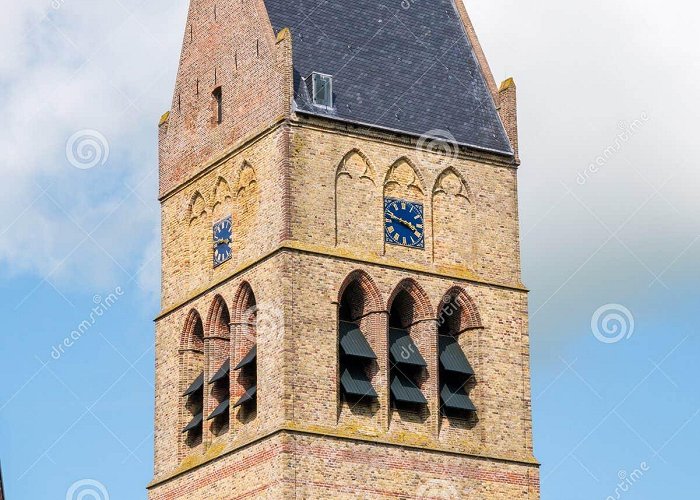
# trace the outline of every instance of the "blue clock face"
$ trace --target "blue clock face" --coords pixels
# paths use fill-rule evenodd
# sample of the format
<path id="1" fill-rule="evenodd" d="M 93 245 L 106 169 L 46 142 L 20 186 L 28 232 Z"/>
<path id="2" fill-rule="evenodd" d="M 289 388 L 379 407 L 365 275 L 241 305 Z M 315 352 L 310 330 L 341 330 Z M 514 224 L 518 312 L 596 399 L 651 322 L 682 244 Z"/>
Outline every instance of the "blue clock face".
<path id="1" fill-rule="evenodd" d="M 232 251 L 231 247 L 232 243 L 232 217 L 230 216 L 213 225 L 213 257 L 214 267 L 218 266 L 232 258 Z"/>
<path id="2" fill-rule="evenodd" d="M 390 244 L 423 249 L 425 244 L 424 241 L 424 212 L 422 204 L 394 198 L 385 198 L 384 206 L 385 224 L 385 241 Z"/>

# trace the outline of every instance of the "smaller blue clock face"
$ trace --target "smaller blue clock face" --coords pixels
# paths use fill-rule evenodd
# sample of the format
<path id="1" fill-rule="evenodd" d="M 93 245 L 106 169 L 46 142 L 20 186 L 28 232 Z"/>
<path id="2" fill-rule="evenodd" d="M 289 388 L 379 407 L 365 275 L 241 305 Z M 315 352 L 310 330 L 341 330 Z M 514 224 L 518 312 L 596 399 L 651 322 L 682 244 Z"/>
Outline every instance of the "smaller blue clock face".
<path id="1" fill-rule="evenodd" d="M 385 224 L 385 241 L 390 244 L 423 249 L 425 244 L 424 241 L 424 212 L 422 204 L 394 198 L 385 198 L 384 206 Z"/>
<path id="2" fill-rule="evenodd" d="M 218 266 L 232 258 L 232 217 L 230 216 L 213 225 L 213 259 L 214 267 Z"/>

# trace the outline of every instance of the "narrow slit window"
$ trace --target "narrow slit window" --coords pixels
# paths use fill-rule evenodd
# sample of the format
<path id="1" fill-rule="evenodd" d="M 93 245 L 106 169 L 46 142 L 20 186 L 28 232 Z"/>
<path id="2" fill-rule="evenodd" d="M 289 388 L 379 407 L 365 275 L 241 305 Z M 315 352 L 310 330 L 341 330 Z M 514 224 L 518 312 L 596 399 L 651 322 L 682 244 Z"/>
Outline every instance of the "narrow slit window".
<path id="1" fill-rule="evenodd" d="M 223 106 L 222 89 L 221 87 L 217 87 L 212 94 L 214 101 L 214 120 L 216 124 L 221 124 L 223 119 Z"/>

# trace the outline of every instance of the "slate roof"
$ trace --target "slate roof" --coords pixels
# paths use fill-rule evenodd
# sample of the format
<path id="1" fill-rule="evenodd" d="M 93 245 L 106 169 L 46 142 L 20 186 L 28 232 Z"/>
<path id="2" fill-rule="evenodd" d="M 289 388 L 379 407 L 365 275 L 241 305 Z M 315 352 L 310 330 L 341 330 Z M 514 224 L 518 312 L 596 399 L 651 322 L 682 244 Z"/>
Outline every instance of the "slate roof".
<path id="1" fill-rule="evenodd" d="M 511 146 L 453 0 L 321 0 L 264 0 L 274 29 L 278 33 L 285 27 L 290 28 L 293 39 L 295 105 L 298 112 L 422 136 L 430 132 L 433 137 L 453 137 L 459 144 L 512 156 Z M 304 80 L 314 72 L 333 75 L 334 109 L 320 108 L 312 104 L 310 91 Z"/>

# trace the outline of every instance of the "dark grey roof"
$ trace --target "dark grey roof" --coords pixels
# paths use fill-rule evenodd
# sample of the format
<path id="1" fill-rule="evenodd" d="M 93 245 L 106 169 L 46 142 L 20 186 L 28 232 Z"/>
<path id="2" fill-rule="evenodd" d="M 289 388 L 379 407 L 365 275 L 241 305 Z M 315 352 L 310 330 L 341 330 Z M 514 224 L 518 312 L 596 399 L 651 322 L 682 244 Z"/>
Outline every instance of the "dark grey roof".
<path id="1" fill-rule="evenodd" d="M 421 391 L 414 382 L 407 377 L 400 374 L 392 378 L 391 385 L 391 395 L 396 402 L 414 404 L 427 404 L 427 401 Z"/>
<path id="2" fill-rule="evenodd" d="M 474 371 L 463 351 L 454 337 L 446 335 L 439 336 L 440 364 L 444 370 L 462 375 L 468 378 L 474 375 Z"/>
<path id="3" fill-rule="evenodd" d="M 198 391 L 203 388 L 204 380 L 204 373 L 202 372 L 184 393 L 183 396 L 190 396 Z"/>
<path id="4" fill-rule="evenodd" d="M 356 324 L 342 321 L 340 323 L 340 347 L 343 355 L 372 360 L 378 358 L 371 348 L 364 335 Z"/>
<path id="5" fill-rule="evenodd" d="M 389 331 L 390 350 L 392 361 L 397 364 L 407 365 L 415 367 L 426 367 L 427 364 L 415 344 L 406 330 L 390 328 Z"/>
<path id="6" fill-rule="evenodd" d="M 230 403 L 230 399 L 227 399 L 220 403 L 214 411 L 209 416 L 207 420 L 211 420 L 216 418 L 227 413 L 229 409 Z"/>
<path id="7" fill-rule="evenodd" d="M 274 29 L 277 33 L 286 27 L 291 29 L 293 50 L 295 101 L 297 111 L 421 136 L 432 131 L 442 131 L 431 135 L 444 136 L 445 131 L 461 144 L 512 156 L 511 146 L 453 0 L 418 0 L 403 8 L 400 0 L 264 0 Z M 334 109 L 314 107 L 305 80 L 314 72 L 333 75 Z"/>
<path id="8" fill-rule="evenodd" d="M 257 394 L 257 386 L 255 385 L 246 390 L 246 391 L 243 395 L 237 402 L 234 406 L 234 408 L 254 400 Z"/>
<path id="9" fill-rule="evenodd" d="M 255 345 L 247 355 L 241 361 L 233 370 L 238 370 L 252 364 L 256 360 L 257 354 L 257 345 Z"/>
<path id="10" fill-rule="evenodd" d="M 220 380 L 226 379 L 229 375 L 230 371 L 230 357 L 223 364 L 217 372 L 211 379 L 208 383 L 212 384 Z"/>
<path id="11" fill-rule="evenodd" d="M 444 409 L 451 410 L 458 410 L 470 412 L 476 411 L 475 407 L 465 391 L 463 386 L 459 384 L 450 383 L 442 385 L 441 389 L 441 401 Z"/>
<path id="12" fill-rule="evenodd" d="M 204 414 L 200 413 L 194 416 L 194 417 L 188 425 L 183 429 L 183 433 L 189 432 L 190 431 L 197 430 L 201 429 L 201 427 L 203 420 L 203 415 Z"/>
<path id="13" fill-rule="evenodd" d="M 345 393 L 352 396 L 365 397 L 376 399 L 377 395 L 367 375 L 363 369 L 359 367 L 351 367 L 344 369 L 341 375 L 341 385 Z"/>

